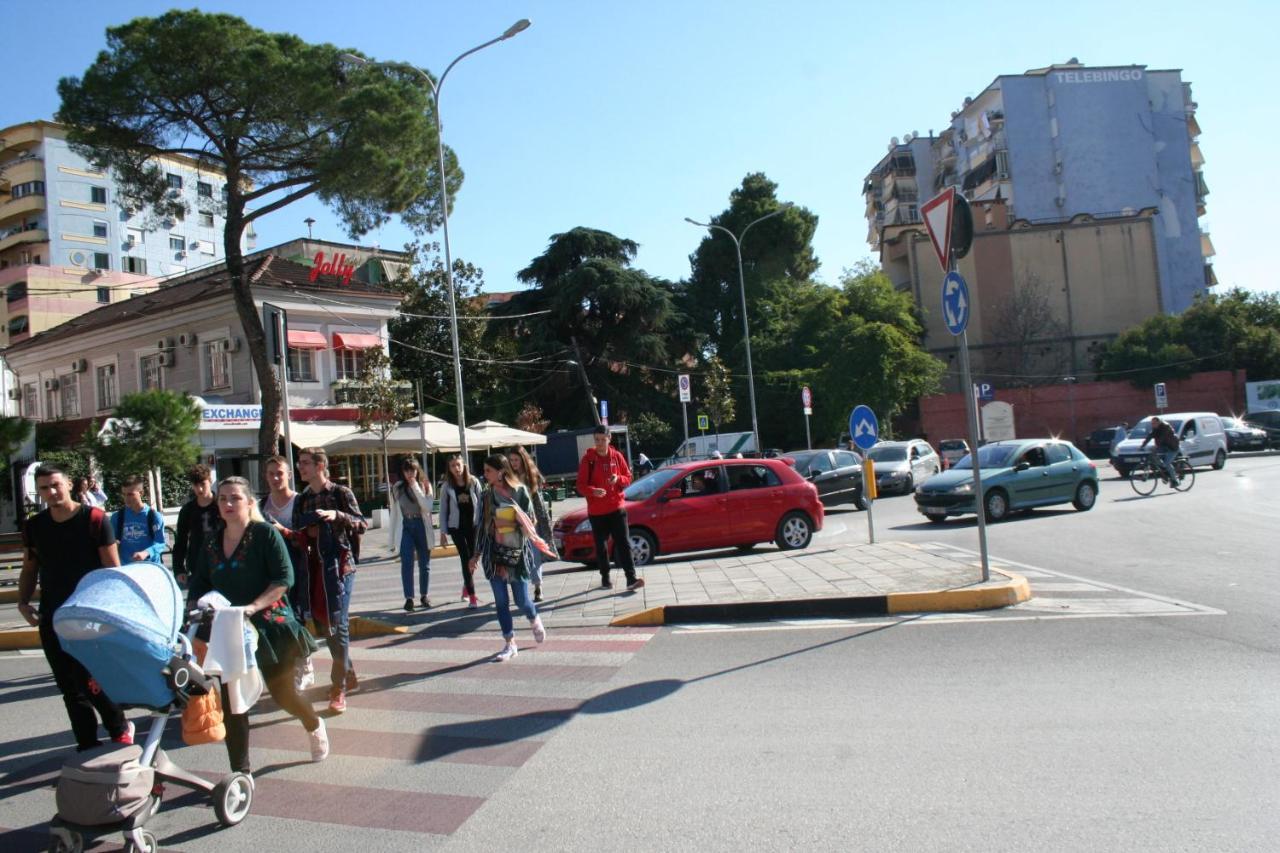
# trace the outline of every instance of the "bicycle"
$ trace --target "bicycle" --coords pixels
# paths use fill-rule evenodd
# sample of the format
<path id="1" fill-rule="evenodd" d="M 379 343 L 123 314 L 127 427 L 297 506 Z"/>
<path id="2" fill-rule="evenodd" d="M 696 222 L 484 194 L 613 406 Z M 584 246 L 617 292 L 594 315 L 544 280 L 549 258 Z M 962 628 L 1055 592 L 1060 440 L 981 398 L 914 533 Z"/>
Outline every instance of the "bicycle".
<path id="1" fill-rule="evenodd" d="M 1160 481 L 1168 482 L 1175 491 L 1184 492 L 1188 491 L 1193 487 L 1195 480 L 1195 473 L 1188 459 L 1182 455 L 1176 456 L 1172 464 L 1179 478 L 1176 484 L 1170 483 L 1164 467 L 1158 460 L 1155 452 L 1150 452 L 1147 457 L 1130 471 L 1129 478 L 1131 486 L 1136 493 L 1144 496 L 1152 494 Z"/>

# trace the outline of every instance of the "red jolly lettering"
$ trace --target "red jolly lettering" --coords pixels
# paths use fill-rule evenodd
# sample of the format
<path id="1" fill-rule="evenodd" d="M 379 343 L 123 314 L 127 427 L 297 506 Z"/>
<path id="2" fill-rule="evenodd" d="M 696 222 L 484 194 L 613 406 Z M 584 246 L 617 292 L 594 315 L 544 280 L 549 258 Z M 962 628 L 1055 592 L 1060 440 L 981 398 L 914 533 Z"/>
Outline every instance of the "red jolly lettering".
<path id="1" fill-rule="evenodd" d="M 343 285 L 349 285 L 356 269 L 354 261 L 348 261 L 345 254 L 341 253 L 331 260 L 326 260 L 325 252 L 317 252 L 314 258 L 313 265 L 308 279 L 314 284 L 320 275 L 332 275 L 341 277 Z"/>

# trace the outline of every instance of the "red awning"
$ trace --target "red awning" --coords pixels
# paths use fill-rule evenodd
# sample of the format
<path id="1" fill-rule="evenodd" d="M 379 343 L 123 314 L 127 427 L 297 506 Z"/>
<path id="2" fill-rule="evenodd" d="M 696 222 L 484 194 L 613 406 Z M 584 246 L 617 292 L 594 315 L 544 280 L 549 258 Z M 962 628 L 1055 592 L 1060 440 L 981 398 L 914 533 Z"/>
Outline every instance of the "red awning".
<path id="1" fill-rule="evenodd" d="M 328 344 L 324 335 L 320 332 L 303 330 L 289 330 L 287 336 L 288 346 L 297 349 L 328 349 Z"/>
<path id="2" fill-rule="evenodd" d="M 382 346 L 381 338 L 377 335 L 373 334 L 345 333 L 333 333 L 333 339 L 334 349 L 359 350 L 378 348 Z"/>

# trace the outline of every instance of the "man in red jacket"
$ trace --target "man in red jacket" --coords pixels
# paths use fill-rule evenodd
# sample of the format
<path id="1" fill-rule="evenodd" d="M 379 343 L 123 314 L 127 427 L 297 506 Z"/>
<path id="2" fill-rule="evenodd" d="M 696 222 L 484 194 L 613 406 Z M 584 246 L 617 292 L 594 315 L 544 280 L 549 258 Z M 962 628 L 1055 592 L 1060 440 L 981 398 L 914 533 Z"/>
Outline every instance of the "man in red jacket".
<path id="1" fill-rule="evenodd" d="M 611 446 L 608 428 L 602 425 L 596 427 L 593 436 L 594 448 L 587 451 L 580 462 L 577 479 L 577 492 L 586 498 L 603 588 L 612 588 L 608 540 L 612 537 L 614 552 L 624 571 L 628 590 L 635 590 L 644 586 L 644 580 L 637 577 L 631 551 L 626 512 L 623 506 L 623 491 L 632 481 L 630 469 L 623 454 Z"/>

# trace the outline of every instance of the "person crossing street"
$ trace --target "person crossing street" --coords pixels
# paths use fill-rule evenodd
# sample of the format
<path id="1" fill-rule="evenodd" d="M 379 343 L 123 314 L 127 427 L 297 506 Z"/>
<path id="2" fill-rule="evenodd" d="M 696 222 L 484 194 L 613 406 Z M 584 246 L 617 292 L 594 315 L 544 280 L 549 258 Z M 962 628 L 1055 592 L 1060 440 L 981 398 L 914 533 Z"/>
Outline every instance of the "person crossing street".
<path id="1" fill-rule="evenodd" d="M 593 439 L 594 446 L 584 454 L 580 462 L 577 479 L 577 492 L 586 498 L 602 588 L 612 588 L 610 557 L 608 543 L 612 540 L 613 551 L 624 572 L 628 590 L 636 590 L 644 586 L 644 579 L 637 576 L 632 556 L 623 492 L 632 481 L 630 469 L 623 454 L 611 446 L 608 428 L 601 425 L 595 428 Z"/>

